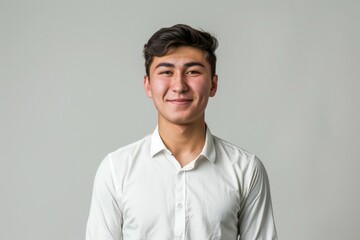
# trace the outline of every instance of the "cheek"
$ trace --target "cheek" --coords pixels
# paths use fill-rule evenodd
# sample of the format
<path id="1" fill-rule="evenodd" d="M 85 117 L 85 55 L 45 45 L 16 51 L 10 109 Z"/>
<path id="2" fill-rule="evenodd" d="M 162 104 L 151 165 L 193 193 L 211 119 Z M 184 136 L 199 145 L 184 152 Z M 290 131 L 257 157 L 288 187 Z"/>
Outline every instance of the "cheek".
<path id="1" fill-rule="evenodd" d="M 153 94 L 153 95 L 157 96 L 161 96 L 165 94 L 167 91 L 168 87 L 166 82 L 164 81 L 159 81 L 157 80 L 156 82 L 155 80 L 151 86 L 151 90 Z"/>
<path id="2" fill-rule="evenodd" d="M 210 85 L 204 84 L 200 84 L 198 85 L 194 85 L 192 89 L 193 89 L 193 91 L 197 93 L 200 96 L 198 97 L 208 98 L 210 93 Z"/>

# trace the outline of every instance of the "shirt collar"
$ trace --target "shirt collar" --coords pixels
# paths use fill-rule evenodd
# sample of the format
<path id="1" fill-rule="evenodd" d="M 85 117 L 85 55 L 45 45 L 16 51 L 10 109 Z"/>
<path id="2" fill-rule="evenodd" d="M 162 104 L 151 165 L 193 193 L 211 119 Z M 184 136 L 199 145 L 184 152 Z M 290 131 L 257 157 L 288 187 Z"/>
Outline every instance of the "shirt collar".
<path id="1" fill-rule="evenodd" d="M 204 146 L 200 154 L 200 156 L 203 156 L 207 158 L 210 162 L 214 163 L 216 158 L 216 151 L 215 149 L 213 136 L 208 126 L 206 126 L 206 137 Z"/>
<path id="2" fill-rule="evenodd" d="M 158 130 L 158 126 L 157 126 L 152 135 L 151 140 L 151 157 L 153 157 L 158 153 L 163 150 L 165 150 L 167 149 L 162 140 L 159 134 Z"/>
<path id="3" fill-rule="evenodd" d="M 214 163 L 216 158 L 216 151 L 215 149 L 213 136 L 210 131 L 210 130 L 207 125 L 206 130 L 206 137 L 204 146 L 199 156 L 203 156 L 207 158 L 210 162 Z M 158 125 L 151 136 L 151 150 L 150 148 L 151 153 L 151 157 L 154 157 L 155 155 L 163 150 L 167 150 L 167 149 L 162 140 L 159 134 L 158 129 Z"/>

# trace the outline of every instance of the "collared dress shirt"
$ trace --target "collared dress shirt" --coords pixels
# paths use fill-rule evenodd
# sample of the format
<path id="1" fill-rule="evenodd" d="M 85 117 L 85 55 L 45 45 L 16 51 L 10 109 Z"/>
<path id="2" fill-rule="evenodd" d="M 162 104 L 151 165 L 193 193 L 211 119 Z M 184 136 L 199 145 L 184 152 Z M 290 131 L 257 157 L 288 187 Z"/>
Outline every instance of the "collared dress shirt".
<path id="1" fill-rule="evenodd" d="M 89 217 L 87 223 L 86 240 L 239 240 L 272 240 L 277 238 L 272 209 L 268 177 L 263 165 L 257 157 L 211 134 L 207 127 L 205 144 L 199 156 L 188 164 L 182 167 L 166 147 L 160 137 L 157 129 L 150 135 L 139 141 L 121 148 L 107 156 L 99 166 L 95 179 Z"/>

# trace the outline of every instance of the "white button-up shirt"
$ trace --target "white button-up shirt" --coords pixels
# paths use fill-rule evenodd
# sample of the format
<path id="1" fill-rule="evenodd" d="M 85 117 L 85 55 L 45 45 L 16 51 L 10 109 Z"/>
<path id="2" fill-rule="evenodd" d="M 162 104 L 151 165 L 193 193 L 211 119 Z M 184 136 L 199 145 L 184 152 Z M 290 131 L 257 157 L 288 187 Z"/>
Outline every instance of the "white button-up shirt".
<path id="1" fill-rule="evenodd" d="M 187 165 L 182 167 L 163 143 L 156 128 L 153 134 L 146 137 L 139 141 L 121 148 L 107 156 L 102 162 L 96 174 L 90 211 L 87 225 L 86 240 L 168 240 L 172 239 L 193 240 L 232 240 L 243 239 L 252 240 L 256 239 L 267 240 L 277 239 L 272 210 L 269 183 L 267 175 L 263 165 L 257 157 L 213 135 L 207 130 L 205 144 L 199 156 Z"/>

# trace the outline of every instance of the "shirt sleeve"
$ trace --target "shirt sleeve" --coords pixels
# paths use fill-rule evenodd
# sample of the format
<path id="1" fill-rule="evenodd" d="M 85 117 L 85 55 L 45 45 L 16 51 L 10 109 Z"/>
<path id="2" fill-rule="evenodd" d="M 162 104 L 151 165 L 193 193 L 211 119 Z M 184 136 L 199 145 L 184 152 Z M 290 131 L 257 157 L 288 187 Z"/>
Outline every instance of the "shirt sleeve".
<path id="1" fill-rule="evenodd" d="M 260 160 L 256 156 L 251 163 L 252 165 L 249 169 L 249 174 L 247 177 L 248 181 L 246 181 L 248 188 L 243 201 L 241 204 L 241 211 L 239 217 L 239 226 L 240 240 L 252 240 L 256 239 L 267 240 L 277 240 L 277 234 L 273 216 L 273 214 L 268 176 L 264 167 Z"/>
<path id="2" fill-rule="evenodd" d="M 116 191 L 116 184 L 114 180 L 113 171 L 109 156 L 103 160 L 98 169 L 95 177 L 92 197 L 89 216 L 88 219 L 86 231 L 86 240 L 122 240 L 122 214 L 119 207 Z"/>

